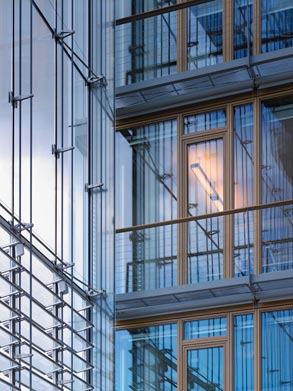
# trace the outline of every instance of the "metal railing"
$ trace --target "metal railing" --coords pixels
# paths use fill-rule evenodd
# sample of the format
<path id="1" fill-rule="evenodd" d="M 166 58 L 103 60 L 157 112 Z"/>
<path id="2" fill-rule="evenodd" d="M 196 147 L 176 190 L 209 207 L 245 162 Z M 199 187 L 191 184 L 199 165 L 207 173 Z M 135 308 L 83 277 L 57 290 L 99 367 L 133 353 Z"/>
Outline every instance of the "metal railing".
<path id="1" fill-rule="evenodd" d="M 116 293 L 123 293 L 176 286 L 180 280 L 185 284 L 191 284 L 201 282 L 219 280 L 226 278 L 248 276 L 252 274 L 265 273 L 293 269 L 293 199 L 214 213 L 206 215 L 191 216 L 172 220 L 123 228 L 116 230 Z"/>

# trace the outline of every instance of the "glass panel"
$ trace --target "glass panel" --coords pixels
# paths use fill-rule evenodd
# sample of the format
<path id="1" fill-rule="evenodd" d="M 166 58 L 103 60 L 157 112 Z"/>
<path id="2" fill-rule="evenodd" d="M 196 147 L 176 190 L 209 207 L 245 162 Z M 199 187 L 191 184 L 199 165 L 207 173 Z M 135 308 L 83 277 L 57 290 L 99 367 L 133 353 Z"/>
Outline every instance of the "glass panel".
<path id="1" fill-rule="evenodd" d="M 173 391 L 177 390 L 177 338 L 176 325 L 169 325 L 143 327 L 136 329 L 123 330 L 116 333 L 116 391 L 126 391 L 130 390 L 149 391 Z"/>
<path id="2" fill-rule="evenodd" d="M 254 54 L 253 53 L 253 0 L 234 0 L 234 55 L 234 59 L 242 58 L 247 56 L 249 51 L 250 55 Z"/>
<path id="3" fill-rule="evenodd" d="M 293 95 L 287 97 L 277 98 L 265 101 L 262 106 L 262 202 L 267 203 L 285 200 L 293 198 L 293 157 L 292 153 L 293 145 L 293 134 L 292 130 L 293 116 Z M 293 233 L 292 219 L 293 215 L 293 210 L 291 206 L 275 208 L 263 210 L 262 215 L 262 272 L 292 269 L 293 249 L 292 241 Z"/>
<path id="4" fill-rule="evenodd" d="M 133 1 L 125 0 L 119 0 L 116 4 L 116 19 L 122 18 L 128 16 L 142 13 L 153 10 L 162 8 L 176 4 L 176 0 L 131 0 Z"/>
<path id="5" fill-rule="evenodd" d="M 291 0 L 262 0 L 261 5 L 261 43 L 262 52 L 268 52 L 293 46 L 293 4 Z"/>
<path id="6" fill-rule="evenodd" d="M 210 1 L 194 6 L 188 8 L 188 38 L 187 45 L 188 69 L 195 69 L 223 62 L 223 20 L 222 0 L 216 0 L 214 1 Z"/>
<path id="7" fill-rule="evenodd" d="M 188 148 L 188 175 L 189 183 L 188 214 L 191 216 L 211 213 L 223 210 L 223 139 L 218 139 L 190 145 Z M 191 283 L 210 280 L 217 280 L 223 278 L 223 217 L 214 217 L 189 223 L 188 248 L 188 282 Z"/>
<path id="8" fill-rule="evenodd" d="M 282 391 L 291 391 L 293 383 L 293 369 L 292 365 L 293 345 L 293 309 L 287 310 L 263 313 L 262 318 L 262 391 L 271 391 L 275 390 Z"/>
<path id="9" fill-rule="evenodd" d="M 208 390 L 219 391 L 224 391 L 224 347 L 214 347 L 210 348 L 205 348 L 187 351 L 187 391 L 204 391 Z"/>
<path id="10" fill-rule="evenodd" d="M 116 253 L 117 257 L 116 274 L 116 292 L 121 293 L 167 287 L 176 285 L 177 269 L 177 225 L 169 225 L 150 229 L 135 231 L 128 233 L 117 235 L 116 242 Z"/>
<path id="11" fill-rule="evenodd" d="M 1 120 L 0 135 L 1 142 L 0 145 L 0 172 L 1 170 L 0 181 L 1 195 L 0 202 L 5 203 L 11 210 L 12 192 L 12 122 L 11 107 L 7 101 L 8 92 L 11 90 L 11 70 L 12 30 L 12 15 L 13 3 L 9 1 L 5 2 L 0 1 L 0 70 L 0 83 L 1 87 L 0 92 L 0 116 Z"/>
<path id="12" fill-rule="evenodd" d="M 224 127 L 226 126 L 226 112 L 224 109 L 215 111 L 188 116 L 184 118 L 184 134 L 188 134 L 201 131 Z"/>
<path id="13" fill-rule="evenodd" d="M 152 79 L 163 76 L 176 73 L 176 67 L 177 57 L 176 48 L 177 44 L 176 31 L 176 12 L 171 12 L 125 24 L 116 27 L 116 80 L 117 86 L 126 85 Z"/>
<path id="14" fill-rule="evenodd" d="M 254 391 L 254 318 L 252 313 L 247 315 L 234 316 L 234 391 Z"/>
<path id="15" fill-rule="evenodd" d="M 254 117 L 253 104 L 245 104 L 247 105 L 238 106 L 234 108 L 234 198 L 234 208 L 240 208 L 253 205 L 253 200 L 254 188 L 253 184 L 254 172 Z M 254 255 L 253 246 L 253 213 L 246 213 L 234 214 L 234 270 L 235 276 L 240 276 L 247 275 L 250 267 L 250 272 L 253 272 L 253 259 Z"/>
<path id="16" fill-rule="evenodd" d="M 226 325 L 226 317 L 216 318 L 200 320 L 192 321 L 184 323 L 184 339 L 194 339 L 211 337 L 218 336 L 222 336 L 226 335 L 227 328 Z"/>
<path id="17" fill-rule="evenodd" d="M 177 210 L 177 168 L 176 150 L 177 146 L 176 137 L 177 133 L 176 126 L 176 121 L 168 121 L 133 129 L 129 129 L 119 132 L 116 145 L 117 161 L 116 173 L 117 187 L 120 191 L 116 199 L 116 207 L 122 212 L 117 215 L 118 220 L 115 225 L 118 227 L 129 226 L 167 220 L 176 218 Z"/>

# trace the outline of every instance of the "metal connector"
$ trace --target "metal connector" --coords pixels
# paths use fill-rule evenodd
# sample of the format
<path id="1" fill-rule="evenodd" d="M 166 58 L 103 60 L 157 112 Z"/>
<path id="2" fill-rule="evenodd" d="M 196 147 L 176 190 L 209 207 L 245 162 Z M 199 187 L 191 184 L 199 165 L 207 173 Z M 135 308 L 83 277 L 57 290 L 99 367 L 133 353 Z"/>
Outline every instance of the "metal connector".
<path id="1" fill-rule="evenodd" d="M 66 152 L 74 150 L 75 148 L 74 146 L 59 148 L 58 149 L 56 144 L 53 144 L 52 147 L 52 154 L 55 155 L 56 158 L 59 159 L 61 154 L 65 153 Z"/>

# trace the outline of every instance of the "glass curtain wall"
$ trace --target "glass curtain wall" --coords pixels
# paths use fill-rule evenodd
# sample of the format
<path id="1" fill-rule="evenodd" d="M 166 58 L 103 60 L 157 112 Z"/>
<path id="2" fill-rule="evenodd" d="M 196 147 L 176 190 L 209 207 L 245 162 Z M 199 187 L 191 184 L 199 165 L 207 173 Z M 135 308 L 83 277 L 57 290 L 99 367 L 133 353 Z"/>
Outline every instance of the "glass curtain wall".
<path id="1" fill-rule="evenodd" d="M 222 0 L 216 0 L 214 1 L 206 1 L 202 3 L 188 8 L 187 46 L 187 53 L 188 69 L 196 69 L 223 62 L 223 15 Z"/>
<path id="2" fill-rule="evenodd" d="M 116 180 L 117 186 L 120 190 L 116 195 L 116 207 L 120 212 L 117 218 L 116 226 L 120 228 L 161 221 L 174 219 L 177 215 L 177 129 L 175 120 L 162 122 L 117 132 L 117 140 L 116 145 L 117 157 Z M 117 292 L 142 290 L 170 286 L 176 284 L 176 226 L 167 226 L 142 230 L 136 230 L 130 233 L 119 235 L 116 242 L 117 248 L 118 269 L 117 276 Z"/>
<path id="3" fill-rule="evenodd" d="M 271 0 L 261 0 L 261 52 L 268 52 L 285 48 L 292 47 L 293 45 L 293 3 L 289 0 L 281 0 L 277 1 Z"/>
<path id="4" fill-rule="evenodd" d="M 167 325 L 144 327 L 133 329 L 123 330 L 116 332 L 116 391 L 140 390 L 141 391 L 173 391 L 177 390 L 177 334 L 176 325 L 172 324 Z"/>
<path id="5" fill-rule="evenodd" d="M 234 59 L 246 57 L 253 54 L 253 39 L 254 41 L 253 32 L 253 0 L 234 0 L 234 4 L 233 11 L 234 9 L 233 30 L 233 37 Z"/>
<path id="6" fill-rule="evenodd" d="M 234 130 L 233 134 L 234 144 L 234 178 L 233 182 L 234 200 L 234 208 L 241 208 L 254 205 L 254 138 L 254 108 L 252 103 L 234 107 Z M 234 270 L 235 276 L 241 276 L 253 273 L 254 257 L 254 237 L 253 212 L 238 213 L 233 217 L 234 221 Z"/>
<path id="7" fill-rule="evenodd" d="M 292 125 L 293 121 L 293 95 L 285 97 L 275 98 L 262 102 L 262 145 L 261 176 L 262 202 L 267 203 L 285 200 L 289 200 L 293 198 L 292 146 L 293 144 Z M 269 272 L 289 269 L 293 268 L 292 261 L 293 250 L 292 243 L 293 229 L 292 208 L 290 207 L 280 207 L 266 210 L 262 212 L 262 272 Z"/>
<path id="8" fill-rule="evenodd" d="M 116 64 L 116 80 L 117 86 L 126 85 L 152 79 L 171 74 L 176 73 L 177 55 L 177 49 L 176 12 L 168 12 L 152 17 L 140 18 L 131 22 L 116 26 L 116 54 L 118 60 Z"/>
<path id="9" fill-rule="evenodd" d="M 262 391 L 276 390 L 285 391 L 292 389 L 293 377 L 292 365 L 293 347 L 293 310 L 281 310 L 283 311 L 266 312 L 262 314 L 262 358 L 261 362 L 262 366 Z"/>
<path id="10" fill-rule="evenodd" d="M 0 181 L 0 251 L 2 259 L 0 277 L 1 302 L 0 339 L 1 350 L 0 383 L 8 390 L 90 390 L 96 387 L 111 390 L 113 382 L 112 365 L 113 277 L 113 166 L 107 163 L 108 156 L 113 156 L 113 70 L 112 51 L 114 11 L 112 1 L 103 6 L 101 1 L 73 1 L 25 0 L 0 3 L 1 26 L 0 47 L 1 74 Z M 102 154 L 97 158 L 96 139 L 100 140 Z M 101 191 L 100 182 L 105 183 L 106 192 Z M 97 229 L 98 223 L 102 228 L 105 236 Z M 96 41 L 101 43 L 98 55 Z M 102 241 L 105 246 L 100 250 Z M 93 105 L 98 114 L 92 110 Z"/>

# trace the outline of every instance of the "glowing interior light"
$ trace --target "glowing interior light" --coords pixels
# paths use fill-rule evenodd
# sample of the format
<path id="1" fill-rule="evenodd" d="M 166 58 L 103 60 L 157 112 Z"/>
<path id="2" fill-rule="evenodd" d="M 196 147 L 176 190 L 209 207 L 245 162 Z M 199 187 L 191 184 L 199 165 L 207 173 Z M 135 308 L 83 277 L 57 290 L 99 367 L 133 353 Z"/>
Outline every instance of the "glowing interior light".
<path id="1" fill-rule="evenodd" d="M 194 163 L 189 166 L 194 174 L 199 181 L 201 185 L 207 193 L 215 206 L 218 210 L 219 211 L 223 211 L 223 202 L 221 198 L 212 184 L 210 180 L 202 168 L 200 164 L 201 163 Z"/>

